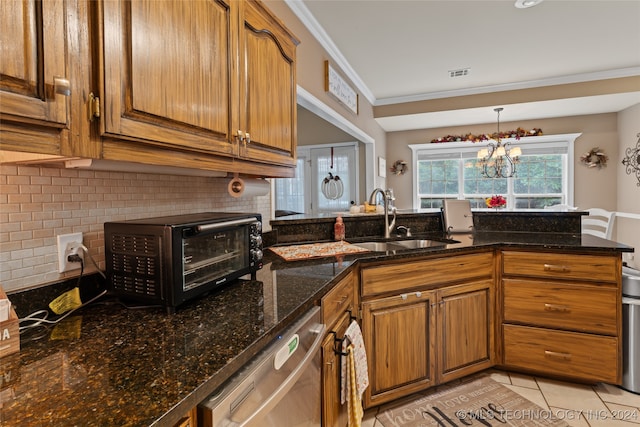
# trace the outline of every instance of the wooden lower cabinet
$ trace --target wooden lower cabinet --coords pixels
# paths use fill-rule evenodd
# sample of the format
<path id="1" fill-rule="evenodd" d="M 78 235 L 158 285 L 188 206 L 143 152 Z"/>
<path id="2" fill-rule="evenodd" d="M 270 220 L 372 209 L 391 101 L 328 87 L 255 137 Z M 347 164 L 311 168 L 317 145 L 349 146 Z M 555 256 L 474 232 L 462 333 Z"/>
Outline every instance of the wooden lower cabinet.
<path id="1" fill-rule="evenodd" d="M 194 407 L 182 418 L 177 422 L 175 423 L 173 427 L 197 427 L 197 407 Z"/>
<path id="2" fill-rule="evenodd" d="M 506 324 L 502 327 L 505 346 L 505 364 L 513 368 L 519 368 L 527 371 L 542 372 L 556 376 L 571 377 L 584 380 L 595 381 L 601 381 L 614 384 L 618 383 L 617 371 L 618 361 L 618 339 L 614 337 L 563 331 L 557 331 L 533 327 Z"/>
<path id="3" fill-rule="evenodd" d="M 363 302 L 363 328 L 369 366 L 370 386 L 365 395 L 365 407 L 370 407 L 396 399 L 437 384 L 443 383 L 490 367 L 495 364 L 494 287 L 491 278 L 463 284 L 447 286 L 435 290 L 415 291 L 390 297 Z"/>
<path id="4" fill-rule="evenodd" d="M 590 382 L 602 381 L 619 385 L 622 378 L 622 344 L 621 257 L 620 253 L 584 254 L 570 254 L 555 252 L 502 251 L 501 305 L 499 311 L 502 317 L 502 362 L 505 368 Z"/>
<path id="5" fill-rule="evenodd" d="M 335 336 L 330 332 L 326 337 L 322 345 L 322 425 L 325 427 L 346 427 L 348 423 L 347 405 L 341 403 L 341 356 L 335 352 Z M 342 337 L 351 321 L 350 315 L 346 312 L 339 322 L 332 329 L 338 337 Z"/>
<path id="6" fill-rule="evenodd" d="M 369 407 L 378 405 L 435 385 L 436 376 L 435 372 L 436 318 L 436 293 L 431 291 L 409 293 L 363 302 L 363 331 L 369 371 L 369 384 L 364 397 L 364 407 Z"/>
<path id="7" fill-rule="evenodd" d="M 490 367 L 495 364 L 495 322 L 494 318 L 495 296 L 493 280 L 482 280 L 475 282 L 447 287 L 438 291 L 438 314 L 437 318 L 438 326 L 438 383 L 444 383 Z"/>
<path id="8" fill-rule="evenodd" d="M 341 344 L 335 339 L 342 339 L 347 329 L 356 316 L 359 301 L 354 271 L 350 271 L 347 275 L 338 281 L 333 288 L 322 298 L 321 303 L 322 322 L 327 325 L 327 334 L 322 344 L 322 367 L 321 371 L 322 401 L 322 427 L 346 427 L 348 423 L 347 405 L 341 403 L 341 369 L 342 357 L 334 350 L 340 350 Z"/>

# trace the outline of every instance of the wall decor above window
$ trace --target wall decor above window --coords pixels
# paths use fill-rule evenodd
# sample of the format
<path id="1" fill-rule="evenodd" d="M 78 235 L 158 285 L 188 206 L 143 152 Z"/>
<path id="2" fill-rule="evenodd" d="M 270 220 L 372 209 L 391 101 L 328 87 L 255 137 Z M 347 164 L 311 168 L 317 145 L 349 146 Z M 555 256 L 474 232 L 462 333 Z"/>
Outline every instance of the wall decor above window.
<path id="1" fill-rule="evenodd" d="M 504 132 L 498 132 L 491 134 L 474 134 L 470 133 L 465 135 L 449 135 L 431 140 L 431 143 L 458 142 L 482 142 L 492 140 L 511 138 L 519 139 L 524 137 L 537 136 L 542 136 L 543 134 L 542 129 L 538 128 L 534 128 L 528 131 L 520 127 L 515 130 Z"/>
<path id="2" fill-rule="evenodd" d="M 640 133 L 637 134 L 638 140 L 635 148 L 630 147 L 625 150 L 625 157 L 622 161 L 622 163 L 626 168 L 626 173 L 635 175 L 638 181 L 637 186 L 640 186 Z"/>

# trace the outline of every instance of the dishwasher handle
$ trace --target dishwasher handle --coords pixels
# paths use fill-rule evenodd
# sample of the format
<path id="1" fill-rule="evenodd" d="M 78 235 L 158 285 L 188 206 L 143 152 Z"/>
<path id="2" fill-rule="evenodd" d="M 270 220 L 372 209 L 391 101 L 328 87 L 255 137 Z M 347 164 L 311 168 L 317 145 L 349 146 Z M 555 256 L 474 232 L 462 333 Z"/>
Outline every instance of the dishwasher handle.
<path id="1" fill-rule="evenodd" d="M 326 325 L 322 324 L 317 324 L 317 329 L 313 331 L 317 335 L 314 341 L 300 363 L 289 375 L 274 392 L 271 396 L 270 396 L 248 417 L 244 420 L 231 424 L 235 427 L 244 427 L 254 421 L 259 419 L 265 414 L 275 407 L 290 390 L 308 367 L 313 361 L 314 357 L 319 350 L 326 330 Z"/>

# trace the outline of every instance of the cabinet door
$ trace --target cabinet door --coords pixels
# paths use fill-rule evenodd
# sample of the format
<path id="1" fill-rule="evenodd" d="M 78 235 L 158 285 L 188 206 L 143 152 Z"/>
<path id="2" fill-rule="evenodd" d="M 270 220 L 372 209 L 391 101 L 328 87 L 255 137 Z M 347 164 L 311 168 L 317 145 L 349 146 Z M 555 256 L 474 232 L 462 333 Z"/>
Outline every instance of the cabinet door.
<path id="1" fill-rule="evenodd" d="M 232 97 L 230 87 L 233 54 L 230 33 L 234 30 L 231 5 L 221 0 L 188 1 L 176 0 L 157 1 L 153 0 L 121 1 L 102 2 L 104 58 L 101 130 L 103 134 L 119 136 L 156 145 L 192 149 L 231 155 L 230 130 Z M 133 152 L 131 160 L 136 160 Z"/>
<path id="2" fill-rule="evenodd" d="M 491 280 L 486 280 L 444 288 L 438 291 L 438 316 L 439 334 L 438 357 L 439 383 L 462 377 L 487 368 L 493 365 L 495 360 L 494 293 L 494 286 Z"/>
<path id="3" fill-rule="evenodd" d="M 335 339 L 333 334 L 328 334 L 323 343 L 322 348 L 322 356 L 323 360 L 322 371 L 322 425 L 326 427 L 346 427 L 348 423 L 347 404 L 341 404 L 341 356 L 334 351 Z M 346 330 L 350 323 L 351 319 L 347 312 L 332 329 L 338 337 L 343 337 Z"/>
<path id="4" fill-rule="evenodd" d="M 402 397 L 435 384 L 435 312 L 435 292 L 412 292 L 406 294 L 375 300 L 363 303 L 363 331 L 369 369 L 370 385 L 365 394 L 365 407 L 370 407 Z"/>
<path id="5" fill-rule="evenodd" d="M 62 0 L 40 1 L 0 1 L 0 44 L 2 48 L 2 60 L 0 60 L 0 113 L 13 121 L 41 124 L 56 127 L 64 127 L 68 121 L 68 98 L 61 94 L 56 94 L 55 78 L 68 79 L 64 4 Z"/>
<path id="6" fill-rule="evenodd" d="M 240 33 L 240 120 L 238 131 L 249 135 L 250 141 L 244 140 L 239 147 L 239 155 L 250 160 L 295 167 L 296 129 L 297 120 L 295 50 L 298 42 L 286 30 L 283 25 L 264 8 L 261 3 L 253 1 L 243 2 L 244 10 Z"/>

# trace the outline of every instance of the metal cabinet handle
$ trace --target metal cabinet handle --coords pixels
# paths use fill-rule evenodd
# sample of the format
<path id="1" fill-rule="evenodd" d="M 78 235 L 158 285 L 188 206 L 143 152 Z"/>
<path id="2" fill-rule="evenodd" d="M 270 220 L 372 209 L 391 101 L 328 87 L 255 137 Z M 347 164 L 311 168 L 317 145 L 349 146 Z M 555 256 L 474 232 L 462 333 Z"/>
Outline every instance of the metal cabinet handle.
<path id="1" fill-rule="evenodd" d="M 545 303 L 544 306 L 544 310 L 546 311 L 559 312 L 563 312 L 567 313 L 572 311 L 571 310 L 568 306 L 562 305 L 553 304 Z"/>
<path id="2" fill-rule="evenodd" d="M 65 96 L 70 96 L 71 92 L 71 89 L 70 82 L 68 79 L 60 77 L 54 77 L 54 90 L 56 94 L 59 94 Z"/>
<path id="3" fill-rule="evenodd" d="M 422 298 L 423 295 L 421 291 L 417 291 L 411 294 L 400 294 L 400 298 L 403 300 L 407 300 L 412 294 L 417 298 Z"/>
<path id="4" fill-rule="evenodd" d="M 544 264 L 544 271 L 549 271 L 567 273 L 571 271 L 572 270 L 568 267 L 563 265 L 560 265 Z"/>
<path id="5" fill-rule="evenodd" d="M 547 350 L 545 350 L 545 356 L 551 358 L 566 360 L 571 360 L 573 354 L 569 353 L 558 352 Z"/>

